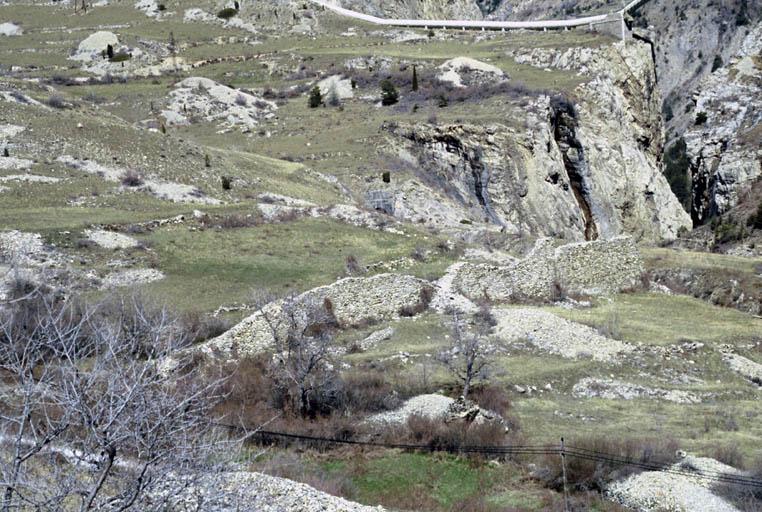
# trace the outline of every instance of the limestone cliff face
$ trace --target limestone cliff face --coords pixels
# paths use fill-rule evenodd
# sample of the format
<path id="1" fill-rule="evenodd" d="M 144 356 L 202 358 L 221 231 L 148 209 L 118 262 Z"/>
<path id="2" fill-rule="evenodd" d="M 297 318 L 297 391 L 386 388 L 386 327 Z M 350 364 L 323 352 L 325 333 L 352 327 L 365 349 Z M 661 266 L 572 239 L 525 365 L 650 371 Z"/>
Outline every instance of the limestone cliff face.
<path id="1" fill-rule="evenodd" d="M 673 239 L 681 227 L 690 228 L 690 218 L 674 196 L 661 172 L 660 158 L 663 142 L 659 95 L 654 88 L 653 63 L 648 45 L 633 43 L 626 46 L 620 44 L 597 49 L 573 48 L 561 53 L 546 49 L 519 51 L 512 56 L 520 62 L 545 67 L 557 67 L 577 72 L 589 79 L 575 91 L 576 104 L 559 98 L 539 97 L 527 110 L 527 130 L 519 130 L 498 124 L 487 126 L 467 124 L 437 126 L 427 125 L 393 125 L 386 128 L 393 137 L 389 147 L 394 147 L 418 169 L 418 187 L 431 189 L 449 215 L 449 226 L 464 222 L 483 222 L 501 226 L 506 231 L 578 240 L 602 238 L 609 239 L 625 233 L 646 240 Z M 426 221 L 425 206 L 406 201 L 403 208 L 395 208 L 392 213 L 408 220 Z M 398 189 L 389 193 L 408 198 L 408 194 Z"/>
<path id="2" fill-rule="evenodd" d="M 712 216 L 724 213 L 737 204 L 743 194 L 762 174 L 762 73 L 762 24 L 758 24 L 749 34 L 728 66 L 717 70 L 703 81 L 696 96 L 696 123 L 685 135 L 693 185 L 692 216 L 696 224 L 703 223 Z"/>

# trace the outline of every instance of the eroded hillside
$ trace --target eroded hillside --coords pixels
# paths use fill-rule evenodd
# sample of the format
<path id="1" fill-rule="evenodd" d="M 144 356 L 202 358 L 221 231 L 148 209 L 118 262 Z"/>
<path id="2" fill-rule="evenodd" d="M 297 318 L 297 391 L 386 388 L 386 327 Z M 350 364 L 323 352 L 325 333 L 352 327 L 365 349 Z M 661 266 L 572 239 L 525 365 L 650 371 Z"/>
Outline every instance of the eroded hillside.
<path id="1" fill-rule="evenodd" d="M 749 34 L 728 35 L 733 54 L 711 73 L 662 76 L 665 57 L 641 38 L 585 30 L 508 32 L 393 29 L 351 21 L 309 2 L 105 1 L 95 2 L 4 2 L 0 13 L 0 414 L 0 470 L 11 509 L 70 502 L 88 509 L 122 504 L 139 511 L 190 508 L 278 510 L 563 510 L 757 510 L 759 473 L 762 275 L 759 173 L 759 30 L 749 6 Z M 541 19 L 607 11 L 602 2 L 517 3 L 355 2 L 344 5 L 384 16 Z M 665 145 L 686 126 L 684 174 L 695 199 L 678 197 Z M 695 109 L 679 122 L 663 117 L 663 97 L 699 83 Z M 557 445 L 563 436 L 570 446 L 609 460 L 568 459 L 563 469 Z M 540 452 L 467 454 L 473 446 L 545 446 Z M 31 449 L 31 456 L 15 467 L 14 448 Z M 313 436 L 309 439 L 279 438 L 277 432 Z"/>

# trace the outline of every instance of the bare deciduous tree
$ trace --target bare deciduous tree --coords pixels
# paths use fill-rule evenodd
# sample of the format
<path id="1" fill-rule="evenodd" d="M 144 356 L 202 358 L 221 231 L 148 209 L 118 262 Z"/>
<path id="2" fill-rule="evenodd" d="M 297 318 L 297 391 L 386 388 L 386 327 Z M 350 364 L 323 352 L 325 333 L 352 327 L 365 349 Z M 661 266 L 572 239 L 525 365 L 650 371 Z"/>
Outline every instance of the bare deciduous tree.
<path id="1" fill-rule="evenodd" d="M 261 306 L 260 311 L 269 327 L 274 341 L 275 351 L 271 368 L 274 380 L 284 392 L 291 403 L 291 408 L 302 416 L 315 415 L 327 401 L 325 398 L 338 391 L 331 385 L 340 381 L 336 378 L 331 353 L 332 331 L 337 324 L 330 299 L 305 298 L 301 297 L 287 297 L 275 311 Z"/>
<path id="2" fill-rule="evenodd" d="M 165 310 L 151 311 L 134 299 L 123 301 L 118 308 L 82 306 L 56 299 L 41 292 L 0 311 L 0 475 L 2 479 L 1 512 L 21 510 L 164 510 L 168 501 L 192 484 L 194 478 L 220 465 L 220 454 L 232 451 L 212 430 L 211 409 L 215 403 L 219 380 L 209 382 L 192 372 L 185 375 L 167 375 L 158 364 L 181 342 L 182 333 Z M 183 482 L 158 497 L 153 491 L 170 481 Z"/>
<path id="3" fill-rule="evenodd" d="M 488 338 L 489 333 L 496 322 L 487 303 L 483 302 L 476 313 L 471 316 L 470 324 L 462 318 L 462 314 L 457 311 L 452 312 L 451 337 L 451 343 L 447 350 L 442 351 L 437 358 L 462 384 L 462 396 L 467 399 L 471 386 L 475 381 L 485 379 L 491 362 L 489 358 L 493 351 Z"/>

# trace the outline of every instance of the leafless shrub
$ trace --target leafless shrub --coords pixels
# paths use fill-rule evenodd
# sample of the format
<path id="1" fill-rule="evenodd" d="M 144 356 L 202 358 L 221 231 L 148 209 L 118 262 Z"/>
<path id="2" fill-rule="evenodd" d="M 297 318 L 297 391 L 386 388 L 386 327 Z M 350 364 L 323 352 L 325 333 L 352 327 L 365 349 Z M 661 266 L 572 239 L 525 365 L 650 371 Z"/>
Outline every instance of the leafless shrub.
<path id="1" fill-rule="evenodd" d="M 658 466 L 668 466 L 676 462 L 677 443 L 669 439 L 614 439 L 597 436 L 566 441 L 568 446 L 582 449 L 591 450 Z M 629 466 L 624 466 L 617 464 L 574 457 L 566 457 L 566 476 L 570 489 L 578 491 L 602 491 L 607 483 L 613 479 L 620 479 L 642 470 Z M 563 487 L 561 460 L 557 454 L 545 456 L 542 465 L 549 469 L 543 479 L 547 486 L 560 491 Z"/>
<path id="2" fill-rule="evenodd" d="M 353 373 L 343 376 L 347 394 L 347 408 L 354 413 L 367 412 L 371 413 L 389 410 L 393 410 L 401 404 L 401 400 L 394 390 L 391 384 L 384 379 L 383 375 L 376 373 L 368 373 L 364 372 L 361 374 L 357 373 Z"/>
<path id="3" fill-rule="evenodd" d="M 303 417 L 313 417 L 319 414 L 328 414 L 341 406 L 343 389 L 340 380 L 337 376 L 330 349 L 333 331 L 338 325 L 333 312 L 333 305 L 327 297 L 320 301 L 316 299 L 299 299 L 290 296 L 282 304 L 280 314 L 272 314 L 264 308 L 259 310 L 269 327 L 275 344 L 275 354 L 269 371 L 275 384 L 273 392 L 281 394 L 280 406 L 289 408 Z"/>
<path id="4" fill-rule="evenodd" d="M 462 385 L 462 397 L 467 398 L 472 384 L 487 377 L 491 362 L 489 356 L 493 351 L 488 338 L 489 333 L 496 323 L 488 303 L 484 302 L 480 305 L 479 311 L 472 316 L 470 326 L 466 324 L 460 313 L 452 312 L 451 331 L 451 344 L 447 349 L 438 354 L 437 358 L 457 379 Z"/>
<path id="5" fill-rule="evenodd" d="M 412 257 L 415 261 L 424 262 L 426 259 L 426 252 L 424 248 L 420 246 L 416 246 L 411 253 L 411 259 Z"/>
<path id="6" fill-rule="evenodd" d="M 121 175 L 120 180 L 123 186 L 130 187 L 138 187 L 143 185 L 144 181 L 141 175 L 136 171 L 132 169 L 127 170 Z"/>
<path id="7" fill-rule="evenodd" d="M 481 386 L 476 386 L 472 389 L 470 399 L 476 402 L 481 408 L 498 413 L 502 418 L 507 418 L 512 406 L 509 396 L 505 389 L 496 385 L 483 385 Z"/>
<path id="8" fill-rule="evenodd" d="M 187 475 L 187 481 L 217 465 L 210 456 L 231 451 L 211 438 L 209 411 L 215 400 L 218 382 L 208 382 L 193 373 L 177 379 L 161 372 L 156 363 L 177 345 L 177 331 L 164 315 L 147 314 L 144 308 L 126 311 L 127 304 L 116 306 L 117 316 L 111 318 L 115 306 L 90 306 L 39 292 L 0 311 L 0 367 L 5 383 L 17 392 L 5 395 L 0 405 L 0 433 L 7 448 L 0 450 L 0 475 L 4 488 L 1 500 L 2 510 L 59 510 L 75 505 L 82 510 L 128 510 L 163 510 L 166 503 L 143 501 L 156 485 L 166 482 L 167 475 Z M 146 337 L 151 338 L 151 350 L 135 350 Z M 185 488 L 180 484 L 166 496 L 168 500 Z"/>
<path id="9" fill-rule="evenodd" d="M 236 105 L 245 107 L 248 103 L 246 96 L 240 93 L 238 93 L 234 101 Z"/>
<path id="10" fill-rule="evenodd" d="M 66 108 L 66 103 L 63 96 L 57 93 L 52 93 L 49 97 L 46 102 L 48 106 L 58 109 L 62 109 Z"/>
<path id="11" fill-rule="evenodd" d="M 460 421 L 454 421 L 450 423 L 444 423 L 440 418 L 430 418 L 418 415 L 411 415 L 406 424 L 406 436 L 409 441 L 415 444 L 423 444 L 434 450 L 441 450 L 457 453 L 462 447 L 473 446 L 497 446 L 504 445 L 506 440 L 506 431 L 504 426 L 498 422 L 485 422 L 481 423 Z"/>
<path id="12" fill-rule="evenodd" d="M 405 317 L 412 317 L 425 311 L 428 307 L 433 297 L 434 290 L 432 286 L 424 285 L 419 292 L 419 298 L 418 302 L 412 305 L 406 305 L 401 307 L 399 311 L 399 315 Z"/>
<path id="13" fill-rule="evenodd" d="M 345 267 L 347 275 L 359 275 L 365 273 L 365 269 L 359 262 L 357 258 L 353 255 L 348 255 L 345 260 Z"/>

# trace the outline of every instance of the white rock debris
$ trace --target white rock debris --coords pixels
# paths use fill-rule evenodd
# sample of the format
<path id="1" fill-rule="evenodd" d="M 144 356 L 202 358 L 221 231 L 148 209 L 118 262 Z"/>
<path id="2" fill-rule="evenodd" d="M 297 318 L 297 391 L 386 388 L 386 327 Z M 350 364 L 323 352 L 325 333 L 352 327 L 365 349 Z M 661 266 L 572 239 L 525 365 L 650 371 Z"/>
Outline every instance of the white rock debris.
<path id="1" fill-rule="evenodd" d="M 333 75 L 318 82 L 316 87 L 318 87 L 325 102 L 329 99 L 334 92 L 338 100 L 351 99 L 354 95 L 351 80 L 341 75 Z"/>
<path id="2" fill-rule="evenodd" d="M 394 335 L 395 331 L 393 327 L 386 327 L 386 328 L 375 331 L 370 334 L 362 340 L 360 340 L 357 344 L 360 349 L 364 351 L 372 349 L 380 343 L 390 339 Z"/>
<path id="3" fill-rule="evenodd" d="M 759 386 L 762 386 L 762 365 L 752 360 L 740 355 L 728 352 L 723 354 L 723 358 L 733 371 L 737 372 L 745 378 L 753 382 Z"/>
<path id="4" fill-rule="evenodd" d="M 141 285 L 160 280 L 166 276 L 160 271 L 155 269 L 129 269 L 123 271 L 115 272 L 107 275 L 102 282 L 102 287 L 107 289 L 119 287 L 128 287 Z"/>
<path id="5" fill-rule="evenodd" d="M 456 87 L 464 87 L 486 81 L 498 81 L 507 78 L 504 72 L 496 66 L 467 57 L 458 57 L 449 60 L 439 66 L 440 73 L 436 77 L 441 81 L 450 83 Z"/>
<path id="6" fill-rule="evenodd" d="M 207 196 L 195 186 L 160 180 L 146 177 L 142 185 L 134 187 L 123 187 L 127 190 L 148 192 L 162 199 L 174 202 L 180 202 L 210 204 L 221 204 L 220 200 Z M 97 175 L 108 181 L 119 182 L 125 173 L 126 169 L 116 167 L 106 166 L 90 160 L 81 160 L 68 155 L 62 155 L 56 159 L 70 168 L 83 171 L 89 174 Z"/>
<path id="7" fill-rule="evenodd" d="M 706 477 L 708 473 L 725 473 L 731 475 L 744 476 L 743 472 L 713 459 L 687 456 L 671 468 L 692 473 L 687 475 L 667 473 L 658 471 L 650 471 L 637 474 L 610 485 L 605 492 L 608 498 L 629 508 L 643 512 L 738 512 L 737 508 L 712 492 L 712 487 L 716 482 Z"/>
<path id="8" fill-rule="evenodd" d="M 218 83 L 210 79 L 201 77 L 189 77 L 175 84 L 175 89 L 170 94 L 167 109 L 161 113 L 169 125 L 179 125 L 190 124 L 193 118 L 200 118 L 205 121 L 220 123 L 221 127 L 228 129 L 238 127 L 247 131 L 258 125 L 261 120 L 273 118 L 278 107 L 274 102 L 268 101 L 238 89 L 234 89 Z"/>
<path id="9" fill-rule="evenodd" d="M 61 181 L 60 178 L 30 174 L 20 174 L 18 175 L 12 175 L 0 176 L 0 182 L 8 182 L 13 181 L 33 183 L 57 183 Z"/>
<path id="10" fill-rule="evenodd" d="M 320 491 L 305 484 L 261 473 L 238 471 L 206 474 L 192 480 L 186 480 L 176 477 L 166 479 L 163 485 L 151 492 L 150 499 L 160 502 L 164 496 L 180 494 L 170 500 L 171 509 L 180 511 L 201 510 L 212 512 L 231 512 L 246 511 L 269 512 L 383 512 L 384 508 L 361 505 Z"/>
<path id="11" fill-rule="evenodd" d="M 603 379 L 591 377 L 587 377 L 574 384 L 572 394 L 577 397 L 590 398 L 621 399 L 626 400 L 643 398 L 664 400 L 682 404 L 691 404 L 700 403 L 701 399 L 694 394 L 683 390 L 669 390 L 649 387 L 615 379 Z"/>
<path id="12" fill-rule="evenodd" d="M 68 58 L 72 60 L 84 62 L 89 62 L 98 59 L 103 59 L 102 54 L 107 48 L 109 44 L 116 50 L 119 45 L 119 39 L 114 33 L 106 31 L 99 31 L 90 35 L 79 44 L 75 54 Z"/>
<path id="13" fill-rule="evenodd" d="M 0 140 L 9 139 L 17 135 L 25 130 L 25 127 L 17 125 L 11 124 L 0 124 Z"/>
<path id="14" fill-rule="evenodd" d="M 431 419 L 441 419 L 446 415 L 450 407 L 456 400 L 439 394 L 426 394 L 413 397 L 408 400 L 397 410 L 375 414 L 368 418 L 367 422 L 373 424 L 404 425 L 410 417 L 416 415 Z"/>
<path id="15" fill-rule="evenodd" d="M 0 36 L 18 36 L 23 34 L 23 29 L 16 24 L 9 22 L 0 23 Z"/>
<path id="16" fill-rule="evenodd" d="M 526 340 L 541 350 L 567 358 L 581 358 L 588 357 L 598 361 L 616 362 L 618 356 L 632 352 L 635 348 L 628 343 L 604 337 L 591 327 L 570 321 L 543 310 L 524 308 L 495 308 L 493 312 L 498 321 L 495 331 L 496 336 L 510 342 Z"/>
<path id="17" fill-rule="evenodd" d="M 123 249 L 136 247 L 139 245 L 139 241 L 129 236 L 120 233 L 98 229 L 92 230 L 85 230 L 85 236 L 100 246 L 107 249 Z"/>
<path id="18" fill-rule="evenodd" d="M 15 170 L 28 169 L 32 166 L 33 162 L 27 159 L 12 157 L 0 157 L 0 170 Z"/>

